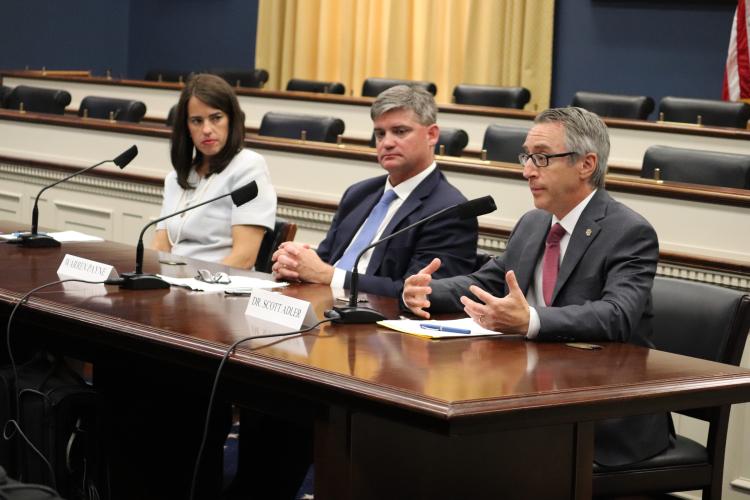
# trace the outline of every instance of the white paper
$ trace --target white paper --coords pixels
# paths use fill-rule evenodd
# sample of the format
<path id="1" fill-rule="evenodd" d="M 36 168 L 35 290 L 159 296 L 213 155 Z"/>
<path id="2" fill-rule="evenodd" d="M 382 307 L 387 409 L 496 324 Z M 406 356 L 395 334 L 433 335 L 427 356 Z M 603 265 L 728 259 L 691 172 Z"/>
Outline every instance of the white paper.
<path id="1" fill-rule="evenodd" d="M 220 284 L 208 283 L 192 278 L 179 278 L 162 275 L 157 275 L 172 285 L 187 288 L 195 291 L 214 292 L 250 293 L 252 289 L 270 289 L 288 286 L 287 282 L 279 282 L 244 276 L 230 276 L 230 284 Z"/>
<path id="2" fill-rule="evenodd" d="M 394 330 L 406 333 L 429 338 L 465 338 L 483 336 L 491 336 L 502 335 L 502 332 L 497 332 L 483 328 L 468 317 L 463 319 L 449 320 L 387 320 L 379 321 L 378 324 Z M 436 325 L 453 328 L 457 328 L 470 331 L 472 333 L 455 333 L 423 328 L 422 324 Z"/>
<path id="3" fill-rule="evenodd" d="M 40 233 L 41 234 L 45 234 L 60 242 L 100 242 L 104 241 L 102 238 L 86 234 L 76 231 L 61 231 L 63 232 Z M 22 233 L 12 233 L 8 234 L 0 234 L 0 239 L 10 240 L 18 237 Z"/>

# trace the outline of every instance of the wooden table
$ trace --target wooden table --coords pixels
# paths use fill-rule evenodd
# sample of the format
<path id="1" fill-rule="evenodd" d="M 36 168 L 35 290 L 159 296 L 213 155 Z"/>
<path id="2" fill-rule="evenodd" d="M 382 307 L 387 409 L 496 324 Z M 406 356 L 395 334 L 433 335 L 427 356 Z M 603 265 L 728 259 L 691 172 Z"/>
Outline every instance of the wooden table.
<path id="1" fill-rule="evenodd" d="M 375 325 L 328 325 L 302 337 L 251 341 L 232 355 L 222 384 L 238 398 L 270 411 L 308 412 L 315 420 L 316 448 L 316 498 L 336 499 L 417 498 L 590 498 L 594 420 L 608 417 L 750 401 L 750 374 L 748 370 L 623 344 L 607 344 L 599 351 L 582 351 L 561 344 L 529 342 L 517 337 L 432 341 L 388 331 Z M 13 327 L 14 342 L 26 339 L 94 361 L 103 360 L 103 353 L 145 357 L 211 374 L 226 347 L 239 338 L 268 331 L 266 327 L 243 314 L 248 298 L 181 290 L 131 291 L 103 285 L 64 284 L 51 286 L 33 296 Z M 26 249 L 0 243 L 0 317 L 6 318 L 12 305 L 29 289 L 57 279 L 56 271 L 64 254 L 71 254 L 114 265 L 121 272 L 133 270 L 134 247 L 108 243 L 64 243 L 59 249 Z M 280 290 L 285 294 L 311 301 L 319 317 L 334 301 L 329 287 L 296 285 Z M 147 251 L 145 271 L 191 277 L 197 267 L 222 268 L 186 258 L 187 266 L 159 265 L 156 253 Z M 399 315 L 394 300 L 371 297 L 372 305 L 390 317 Z M 19 228 L 0 222 L 2 232 Z"/>

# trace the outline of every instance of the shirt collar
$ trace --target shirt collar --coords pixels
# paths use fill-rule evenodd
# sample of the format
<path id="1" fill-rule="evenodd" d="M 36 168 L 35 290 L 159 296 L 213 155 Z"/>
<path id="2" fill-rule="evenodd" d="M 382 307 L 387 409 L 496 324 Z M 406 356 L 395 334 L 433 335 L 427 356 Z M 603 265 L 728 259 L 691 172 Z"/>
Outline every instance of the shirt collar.
<path id="1" fill-rule="evenodd" d="M 413 190 L 428 176 L 436 169 L 436 163 L 432 162 L 425 170 L 393 187 L 386 177 L 385 190 L 392 189 L 401 201 L 406 200 Z"/>
<path id="2" fill-rule="evenodd" d="M 551 225 L 559 222 L 565 230 L 567 234 L 571 235 L 582 213 L 596 192 L 597 190 L 595 189 L 585 198 L 560 220 L 553 213 Z"/>

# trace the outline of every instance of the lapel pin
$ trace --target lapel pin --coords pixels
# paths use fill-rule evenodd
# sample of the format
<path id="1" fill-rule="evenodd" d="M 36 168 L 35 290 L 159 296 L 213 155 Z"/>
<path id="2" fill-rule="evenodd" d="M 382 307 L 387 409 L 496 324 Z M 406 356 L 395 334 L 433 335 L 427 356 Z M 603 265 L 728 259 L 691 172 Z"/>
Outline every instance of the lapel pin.
<path id="1" fill-rule="evenodd" d="M 592 232 L 593 231 L 589 228 L 587 228 L 585 232 L 586 236 L 591 236 Z"/>

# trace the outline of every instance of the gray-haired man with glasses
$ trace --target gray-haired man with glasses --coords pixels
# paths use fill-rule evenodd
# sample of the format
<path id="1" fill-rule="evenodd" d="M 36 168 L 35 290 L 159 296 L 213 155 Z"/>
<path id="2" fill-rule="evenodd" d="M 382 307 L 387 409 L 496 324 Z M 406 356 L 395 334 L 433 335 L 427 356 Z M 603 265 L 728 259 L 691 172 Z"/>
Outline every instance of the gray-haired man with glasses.
<path id="1" fill-rule="evenodd" d="M 486 328 L 507 333 L 517 333 L 538 341 L 620 341 L 651 347 L 651 290 L 659 252 L 656 232 L 644 218 L 610 197 L 603 187 L 610 144 L 606 126 L 598 116 L 581 108 L 557 108 L 540 113 L 528 134 L 519 157 L 536 208 L 522 216 L 511 234 L 505 252 L 471 275 L 432 280 L 432 275 L 441 265 L 439 258 L 405 281 L 402 298 L 408 309 L 419 317 L 429 318 L 431 312 L 464 312 Z M 595 462 L 610 466 L 635 462 L 657 454 L 668 446 L 668 415 L 658 414 L 603 421 L 596 424 Z"/>

